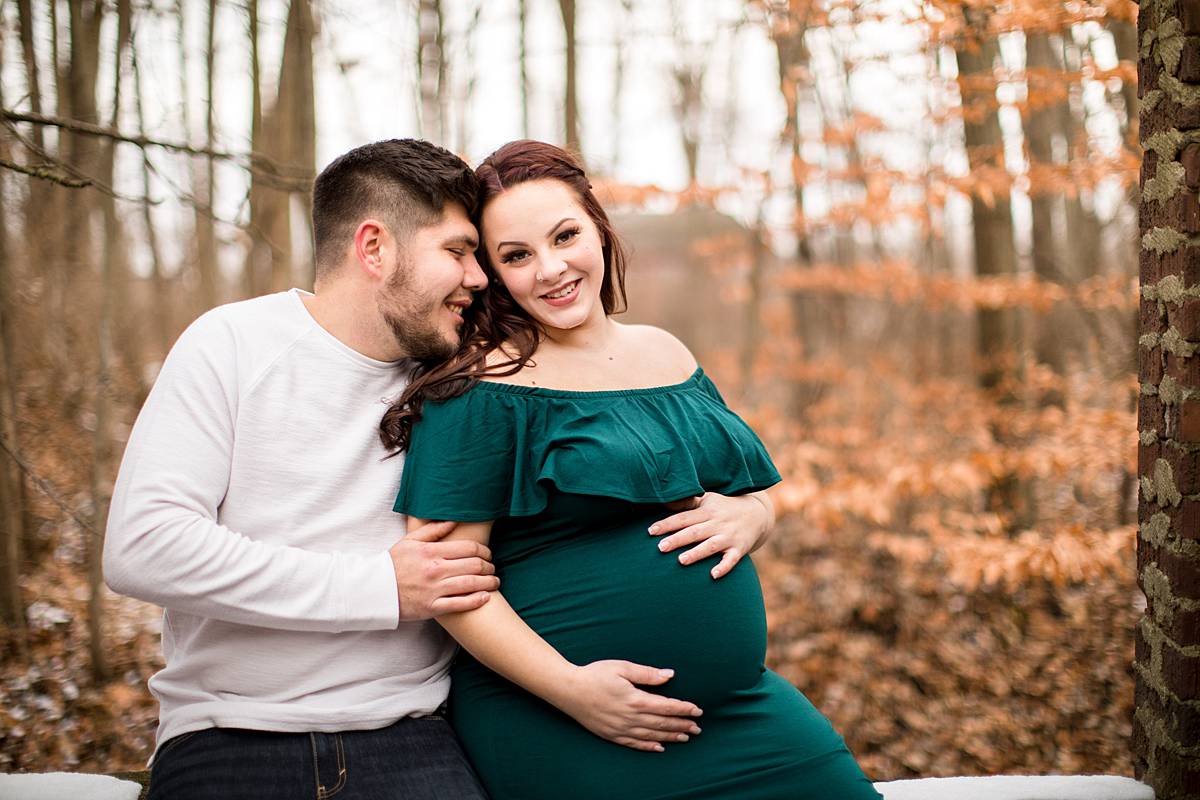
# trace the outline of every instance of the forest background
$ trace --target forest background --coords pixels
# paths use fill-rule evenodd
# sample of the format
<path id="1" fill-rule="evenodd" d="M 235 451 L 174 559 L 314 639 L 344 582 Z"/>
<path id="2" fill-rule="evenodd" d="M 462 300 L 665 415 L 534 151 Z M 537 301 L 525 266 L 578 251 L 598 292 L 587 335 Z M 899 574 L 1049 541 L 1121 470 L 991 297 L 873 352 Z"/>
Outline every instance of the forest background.
<path id="1" fill-rule="evenodd" d="M 875 781 L 925 775 L 1065 772 L 1131 774 L 1133 629 L 1145 602 L 1135 583 L 1137 488 L 1137 6 L 1128 0 L 991 2 L 804 0 L 219 0 L 6 0 L 0 4 L 0 684 L 0 771 L 140 769 L 151 751 L 157 710 L 144 682 L 160 666 L 158 609 L 110 593 L 102 584 L 99 557 L 108 501 L 125 438 L 171 342 L 196 315 L 218 304 L 312 282 L 308 189 L 315 171 L 345 149 L 373 139 L 423 135 L 476 162 L 508 139 L 530 136 L 576 147 L 633 251 L 628 318 L 667 326 L 690 344 L 729 399 L 762 434 L 786 479 L 774 495 L 783 516 L 772 543 L 755 557 L 767 594 L 771 663 L 829 716 Z"/>

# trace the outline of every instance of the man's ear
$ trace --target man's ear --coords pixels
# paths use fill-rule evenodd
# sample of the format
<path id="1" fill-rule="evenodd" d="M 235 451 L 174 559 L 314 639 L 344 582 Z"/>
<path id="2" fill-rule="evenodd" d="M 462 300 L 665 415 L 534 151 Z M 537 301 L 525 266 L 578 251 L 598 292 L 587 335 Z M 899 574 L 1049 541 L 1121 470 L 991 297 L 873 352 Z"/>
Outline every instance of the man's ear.
<path id="1" fill-rule="evenodd" d="M 361 268 L 368 272 L 373 278 L 381 280 L 386 277 L 385 268 L 386 230 L 380 221 L 370 218 L 361 222 L 355 231 L 353 243 L 355 257 Z"/>

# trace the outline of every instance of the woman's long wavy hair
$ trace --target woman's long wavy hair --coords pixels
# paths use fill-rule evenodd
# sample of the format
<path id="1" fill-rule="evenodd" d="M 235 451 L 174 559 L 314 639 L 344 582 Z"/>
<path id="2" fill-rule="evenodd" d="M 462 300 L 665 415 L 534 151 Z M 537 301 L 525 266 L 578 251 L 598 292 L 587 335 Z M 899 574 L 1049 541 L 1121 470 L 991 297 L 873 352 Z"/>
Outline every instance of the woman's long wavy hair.
<path id="1" fill-rule="evenodd" d="M 419 420 L 425 400 L 441 401 L 463 394 L 485 376 L 501 377 L 511 375 L 530 364 L 544 334 L 539 324 L 515 301 L 501 282 L 482 242 L 475 254 L 489 281 L 489 288 L 482 293 L 463 325 L 461 345 L 445 362 L 419 362 L 406 389 L 385 413 L 380 424 L 381 443 L 393 455 L 408 449 L 413 425 Z M 569 185 L 601 235 L 604 274 L 599 297 L 606 316 L 626 309 L 624 282 L 626 255 L 607 215 L 594 194 L 579 159 L 557 146 L 532 140 L 518 140 L 506 144 L 485 159 L 475 171 L 480 185 L 475 221 L 481 231 L 482 214 L 489 202 L 508 189 L 528 181 L 556 180 Z M 488 354 L 503 346 L 506 359 L 488 366 Z"/>

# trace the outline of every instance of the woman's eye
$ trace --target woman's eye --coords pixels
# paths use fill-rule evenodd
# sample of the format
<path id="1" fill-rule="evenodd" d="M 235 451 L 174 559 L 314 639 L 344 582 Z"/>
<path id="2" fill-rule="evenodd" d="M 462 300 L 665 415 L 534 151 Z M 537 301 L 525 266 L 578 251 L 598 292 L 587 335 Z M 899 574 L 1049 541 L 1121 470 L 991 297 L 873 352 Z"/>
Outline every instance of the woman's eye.
<path id="1" fill-rule="evenodd" d="M 555 240 L 556 244 L 564 244 L 573 240 L 581 231 L 577 228 L 570 228 L 562 231 L 557 235 Z"/>
<path id="2" fill-rule="evenodd" d="M 501 263 L 508 264 L 513 263 L 520 260 L 524 260 L 528 255 L 528 251 L 520 250 L 512 250 L 514 251 L 509 251 L 501 256 Z"/>

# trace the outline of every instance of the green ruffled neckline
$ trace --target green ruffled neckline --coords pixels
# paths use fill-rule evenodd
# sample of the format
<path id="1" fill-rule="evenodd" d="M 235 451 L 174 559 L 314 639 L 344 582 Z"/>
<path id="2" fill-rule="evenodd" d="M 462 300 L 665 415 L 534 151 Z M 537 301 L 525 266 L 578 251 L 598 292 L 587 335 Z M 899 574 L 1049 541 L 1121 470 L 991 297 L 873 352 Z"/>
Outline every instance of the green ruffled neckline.
<path id="1" fill-rule="evenodd" d="M 549 397 L 580 398 L 599 398 L 623 396 L 643 396 L 670 393 L 690 389 L 700 382 L 704 377 L 703 369 L 698 365 L 692 375 L 680 383 L 652 387 L 623 389 L 599 390 L 573 390 L 549 388 L 487 381 L 481 381 L 473 388 L 508 394 Z"/>

